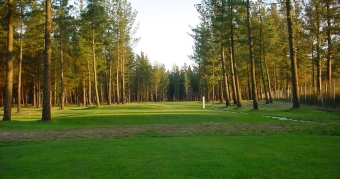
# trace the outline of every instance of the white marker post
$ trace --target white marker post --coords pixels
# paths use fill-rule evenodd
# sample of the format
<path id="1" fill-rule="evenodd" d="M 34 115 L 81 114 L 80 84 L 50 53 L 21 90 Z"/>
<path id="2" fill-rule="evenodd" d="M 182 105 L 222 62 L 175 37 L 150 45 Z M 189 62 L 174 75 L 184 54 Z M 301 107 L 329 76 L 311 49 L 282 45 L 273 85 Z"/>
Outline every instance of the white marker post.
<path id="1" fill-rule="evenodd" d="M 205 96 L 203 96 L 202 99 L 203 109 L 205 109 Z"/>

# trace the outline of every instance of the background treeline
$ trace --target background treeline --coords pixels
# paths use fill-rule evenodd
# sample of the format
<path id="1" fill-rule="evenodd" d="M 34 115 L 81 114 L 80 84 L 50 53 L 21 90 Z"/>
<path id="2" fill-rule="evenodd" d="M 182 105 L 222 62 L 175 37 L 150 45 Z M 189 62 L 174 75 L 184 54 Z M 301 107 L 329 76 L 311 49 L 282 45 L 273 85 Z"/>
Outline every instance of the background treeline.
<path id="1" fill-rule="evenodd" d="M 123 104 L 127 102 L 200 100 L 203 95 L 210 101 L 226 101 L 227 106 L 233 103 L 242 107 L 242 100 L 247 99 L 264 99 L 268 104 L 274 99 L 292 100 L 291 69 L 287 27 L 286 1 L 257 1 L 249 3 L 249 16 L 247 16 L 247 2 L 239 0 L 205 0 L 195 5 L 201 22 L 188 34 L 194 39 L 193 54 L 188 56 L 195 62 L 194 66 L 174 66 L 169 70 L 162 64 L 152 63 L 143 52 L 135 54 L 133 48 L 139 40 L 135 35 L 138 25 L 135 21 L 137 13 L 127 0 L 77 0 L 72 4 L 66 0 L 53 0 L 52 5 L 52 96 L 51 105 L 63 107 L 70 104 L 87 105 L 113 104 L 111 103 Z M 307 104 L 314 104 L 334 107 L 340 103 L 339 89 L 340 63 L 339 59 L 340 43 L 340 17 L 339 2 L 332 0 L 309 0 L 292 2 L 294 40 L 298 69 L 299 93 L 301 101 Z M 15 11 L 13 23 L 14 29 L 14 47 L 13 104 L 40 107 L 42 103 L 44 45 L 45 1 L 14 0 Z M 0 0 L 0 89 L 0 106 L 4 105 L 4 90 L 6 83 L 6 72 L 7 14 L 8 10 L 7 1 Z M 253 69 L 249 57 L 249 34 L 250 30 L 252 35 L 253 58 L 255 65 Z M 252 68 L 257 76 L 252 83 Z M 252 93 L 252 84 L 255 83 L 256 93 Z"/>

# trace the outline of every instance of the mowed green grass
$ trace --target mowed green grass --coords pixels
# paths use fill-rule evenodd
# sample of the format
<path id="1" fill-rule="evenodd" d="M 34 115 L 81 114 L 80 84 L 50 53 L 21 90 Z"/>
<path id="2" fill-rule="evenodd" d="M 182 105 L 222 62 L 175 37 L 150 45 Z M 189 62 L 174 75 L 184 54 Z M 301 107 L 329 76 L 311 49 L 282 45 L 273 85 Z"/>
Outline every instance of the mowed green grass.
<path id="1" fill-rule="evenodd" d="M 285 135 L 257 136 L 217 136 L 212 135 L 208 136 L 156 137 L 136 137 L 121 139 L 84 140 L 68 141 L 30 142 L 20 143 L 16 142 L 0 148 L 1 158 L 0 164 L 1 168 L 0 172 L 1 178 L 11 178 L 15 179 L 22 178 L 338 178 L 340 174 L 339 168 L 340 164 L 340 138 L 333 136 L 307 136 Z"/>
<path id="2" fill-rule="evenodd" d="M 223 104 L 217 104 L 213 105 L 208 103 L 205 109 L 202 109 L 202 104 L 198 102 L 178 102 L 156 103 L 137 103 L 121 105 L 103 105 L 99 107 L 89 107 L 71 106 L 63 110 L 56 108 L 52 109 L 52 116 L 53 120 L 49 122 L 41 122 L 41 109 L 31 108 L 23 108 L 20 114 L 13 113 L 12 122 L 0 122 L 0 130 L 47 130 L 64 129 L 85 128 L 98 127 L 142 125 L 157 125 L 178 124 L 182 125 L 189 124 L 216 123 L 225 123 L 236 122 L 240 123 L 255 122 L 279 122 L 271 118 L 267 118 L 264 116 L 282 117 L 286 117 L 294 120 L 323 122 L 338 122 L 340 119 L 340 111 L 329 112 L 307 107 L 303 107 L 300 109 L 291 109 L 292 104 L 279 102 L 267 105 L 260 103 L 260 110 L 252 110 L 252 103 L 249 101 L 245 101 L 242 108 L 231 107 L 225 108 Z"/>
<path id="3" fill-rule="evenodd" d="M 0 123 L 0 130 L 46 130 L 78 128 L 95 127 L 121 126 L 132 125 L 153 125 L 176 124 L 210 123 L 241 122 L 273 121 L 273 120 L 255 116 L 242 116 L 242 117 L 235 113 L 226 114 L 223 110 L 221 105 L 207 105 L 206 109 L 202 109 L 202 105 L 198 102 L 169 102 L 165 103 L 137 103 L 121 105 L 103 105 L 99 107 L 81 107 L 75 106 L 67 107 L 64 111 L 57 108 L 52 108 L 52 116 L 53 120 L 50 122 L 41 122 L 41 109 L 29 108 L 23 108 L 23 112 L 20 114 L 13 113 L 13 121 L 8 123 L 4 122 Z M 228 108 L 228 110 L 232 110 L 234 108 Z"/>
<path id="4" fill-rule="evenodd" d="M 327 111 L 305 107 L 298 109 L 291 109 L 291 104 L 277 102 L 270 105 L 261 104 L 258 111 L 251 110 L 251 102 L 245 102 L 243 108 L 225 107 L 221 104 L 214 105 L 208 104 L 204 110 L 199 102 L 177 102 L 175 103 L 146 103 L 92 107 L 69 107 L 65 110 L 53 109 L 53 120 L 49 122 L 40 122 L 40 110 L 26 107 L 21 114 L 13 114 L 13 122 L 0 122 L 0 132 L 12 131 L 46 131 L 88 129 L 127 126 L 151 126 L 186 125 L 225 124 L 229 125 L 240 124 L 250 125 L 255 124 L 270 124 L 299 125 L 302 129 L 285 134 L 265 133 L 261 135 L 252 132 L 228 135 L 217 133 L 184 134 L 176 135 L 155 135 L 153 131 L 140 133 L 124 138 L 111 138 L 56 140 L 51 139 L 46 141 L 0 141 L 0 178 L 340 178 L 340 146 L 339 111 Z M 282 121 L 267 117 L 287 117 L 298 121 Z M 331 132 L 318 132 L 322 130 Z"/>

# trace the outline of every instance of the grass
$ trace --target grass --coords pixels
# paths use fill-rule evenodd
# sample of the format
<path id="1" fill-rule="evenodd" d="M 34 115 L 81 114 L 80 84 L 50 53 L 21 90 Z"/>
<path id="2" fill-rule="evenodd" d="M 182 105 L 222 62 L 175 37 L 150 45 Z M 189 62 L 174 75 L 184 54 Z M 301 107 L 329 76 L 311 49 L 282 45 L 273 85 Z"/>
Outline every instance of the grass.
<path id="1" fill-rule="evenodd" d="M 212 135 L 206 136 L 158 137 L 133 137 L 125 139 L 111 139 L 64 141 L 34 142 L 23 143 L 15 142 L 1 148 L 1 168 L 0 175 L 4 178 L 131 178 L 337 178 L 340 173 L 339 169 L 340 163 L 340 138 L 332 136 L 298 136 L 294 135 L 256 136 L 225 136 Z"/>
<path id="2" fill-rule="evenodd" d="M 49 122 L 40 122 L 40 109 L 24 108 L 22 114 L 14 114 L 12 122 L 0 122 L 0 178 L 179 178 L 338 178 L 340 174 L 340 132 L 339 111 L 325 111 L 311 108 L 304 106 L 300 109 L 292 109 L 290 104 L 277 102 L 269 105 L 260 104 L 260 110 L 252 111 L 251 102 L 244 102 L 244 107 L 240 108 L 231 107 L 225 108 L 222 104 L 208 105 L 206 109 L 201 109 L 201 104 L 196 102 L 168 103 L 146 103 L 92 107 L 69 107 L 65 110 L 53 109 L 53 120 Z M 291 118 L 295 121 L 282 121 L 264 116 Z"/>

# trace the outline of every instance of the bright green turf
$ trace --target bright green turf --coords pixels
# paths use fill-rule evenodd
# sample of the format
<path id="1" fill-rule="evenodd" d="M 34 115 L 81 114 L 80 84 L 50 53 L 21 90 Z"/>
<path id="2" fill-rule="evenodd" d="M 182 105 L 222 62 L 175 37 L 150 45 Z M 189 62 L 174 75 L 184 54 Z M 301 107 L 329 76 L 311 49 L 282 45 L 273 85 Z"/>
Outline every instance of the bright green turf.
<path id="1" fill-rule="evenodd" d="M 121 139 L 94 139 L 47 141 L 16 141 L 8 142 L 0 141 L 0 178 L 129 178 L 338 178 L 340 174 L 340 126 L 340 111 L 327 111 L 305 107 L 298 109 L 291 109 L 291 104 L 281 103 L 266 105 L 260 102 L 260 110 L 254 111 L 251 106 L 251 102 L 244 102 L 244 107 L 240 108 L 231 107 L 225 108 L 222 104 L 214 105 L 208 104 L 206 109 L 202 109 L 201 104 L 197 102 L 169 103 L 146 103 L 92 107 L 69 107 L 65 110 L 53 109 L 53 118 L 51 122 L 40 122 L 41 111 L 33 108 L 23 108 L 22 114 L 14 114 L 12 122 L 0 122 L 0 131 L 31 130 L 48 130 L 107 127 L 114 126 L 136 126 L 205 124 L 209 123 L 233 125 L 239 123 L 248 125 L 266 123 L 290 124 L 309 127 L 299 129 L 286 135 L 271 133 L 264 135 L 256 135 L 251 132 L 226 136 L 216 133 L 207 133 L 184 135 L 156 135 L 146 132 Z M 263 116 L 286 117 L 305 122 L 281 121 Z"/>
<path id="2" fill-rule="evenodd" d="M 304 107 L 295 110 L 290 108 L 292 104 L 282 103 L 277 103 L 266 105 L 261 103 L 260 110 L 256 111 L 252 110 L 251 102 L 244 101 L 244 107 L 240 108 L 230 107 L 226 108 L 221 104 L 214 105 L 208 104 L 206 109 L 202 109 L 201 103 L 195 102 L 139 103 L 121 105 L 103 105 L 99 107 L 81 107 L 75 106 L 67 107 L 65 111 L 53 107 L 52 122 L 40 122 L 41 112 L 39 109 L 31 108 L 23 108 L 22 114 L 13 114 L 13 122 L 0 122 L 0 130 L 45 130 L 62 129 L 79 128 L 100 127 L 132 125 L 143 125 L 190 124 L 215 123 L 241 122 L 245 123 L 252 122 L 281 122 L 274 119 L 263 117 L 266 116 L 275 116 L 291 118 L 297 120 L 325 122 L 339 121 L 340 112 L 330 112 L 312 109 Z"/>
<path id="3" fill-rule="evenodd" d="M 32 178 L 152 178 L 338 178 L 340 174 L 340 137 L 328 136 L 310 136 L 284 135 L 262 136 L 231 136 L 208 135 L 202 136 L 162 137 L 134 137 L 122 139 L 111 139 L 41 142 L 14 142 L 0 147 L 0 176 L 5 179 Z"/>

